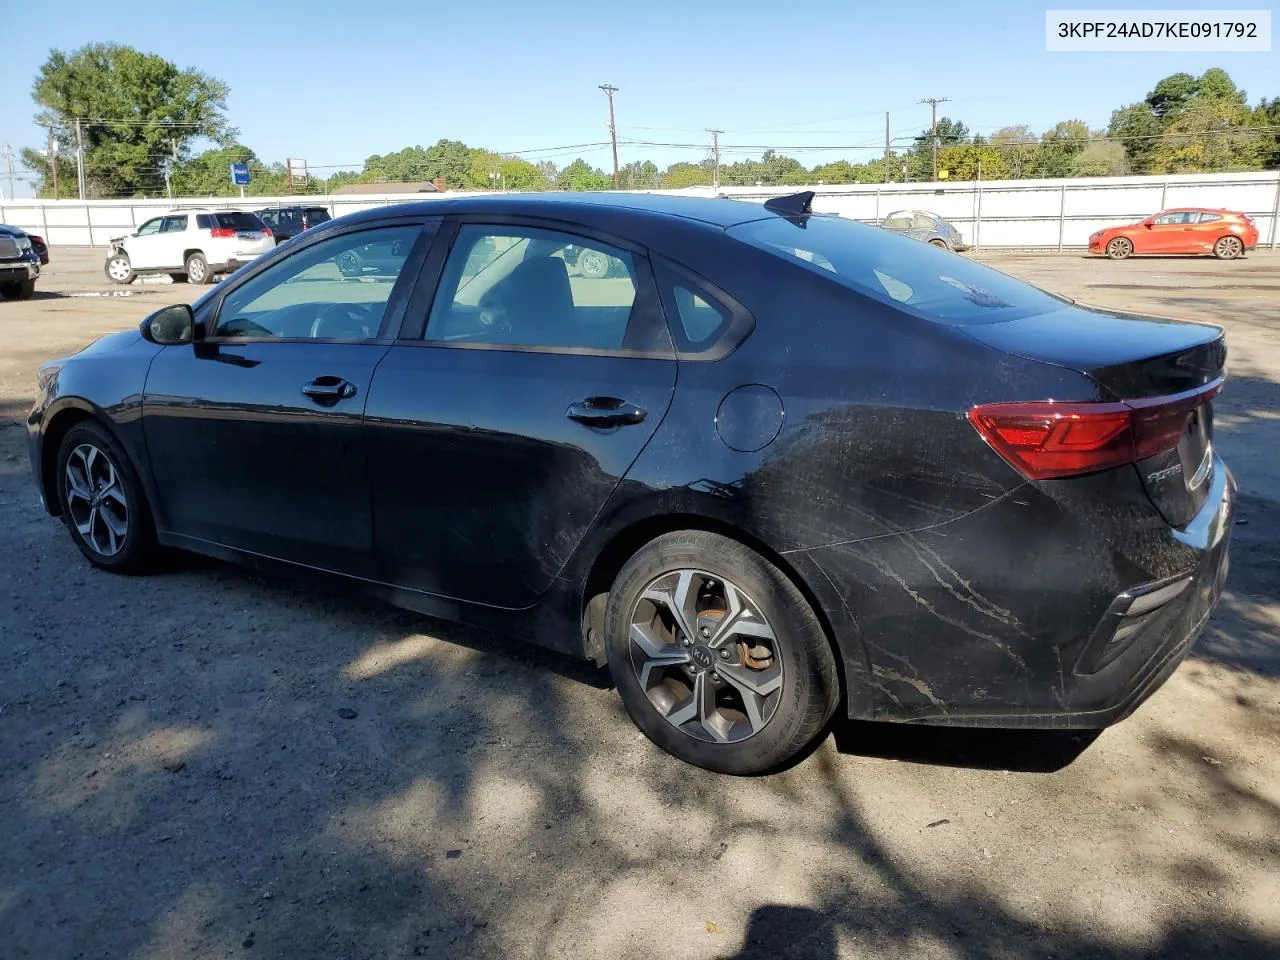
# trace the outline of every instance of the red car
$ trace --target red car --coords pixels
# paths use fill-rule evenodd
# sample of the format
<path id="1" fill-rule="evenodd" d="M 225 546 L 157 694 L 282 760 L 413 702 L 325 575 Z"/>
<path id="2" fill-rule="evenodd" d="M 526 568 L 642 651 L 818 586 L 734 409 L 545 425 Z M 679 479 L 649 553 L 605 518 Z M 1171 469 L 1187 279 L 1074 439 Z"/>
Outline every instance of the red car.
<path id="1" fill-rule="evenodd" d="M 1132 255 L 1212 254 L 1221 259 L 1239 258 L 1257 246 L 1259 233 L 1254 221 L 1242 212 L 1221 209 L 1183 208 L 1161 212 L 1135 224 L 1109 228 L 1095 232 L 1089 237 L 1089 252 L 1096 254 L 1104 254 L 1112 259 L 1124 259 Z"/>

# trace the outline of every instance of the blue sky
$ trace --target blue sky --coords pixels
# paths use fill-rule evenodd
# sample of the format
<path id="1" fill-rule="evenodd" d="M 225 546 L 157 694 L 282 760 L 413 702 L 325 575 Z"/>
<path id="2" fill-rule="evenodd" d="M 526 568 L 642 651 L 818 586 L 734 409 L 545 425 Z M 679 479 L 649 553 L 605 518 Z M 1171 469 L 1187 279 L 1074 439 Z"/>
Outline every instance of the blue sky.
<path id="1" fill-rule="evenodd" d="M 579 154 L 603 169 L 610 163 L 608 147 L 563 151 L 544 149 L 607 140 L 607 106 L 599 83 L 615 83 L 618 131 L 623 139 L 702 145 L 707 127 L 722 127 L 724 143 L 727 162 L 770 144 L 810 165 L 828 158 L 866 159 L 882 148 L 886 109 L 894 138 L 912 136 L 928 123 L 929 108 L 916 102 L 924 96 L 950 97 L 940 110 L 981 133 L 1019 121 L 1039 131 L 1060 120 L 1078 118 L 1102 127 L 1115 107 L 1142 98 L 1162 75 L 1222 65 L 1251 98 L 1280 95 L 1280 55 L 1264 54 L 1046 53 L 1043 3 L 861 3 L 814 0 L 790 7 L 773 0 L 538 4 L 493 0 L 454 3 L 402 0 L 204 3 L 194 21 L 178 1 L 133 0 L 111 15 L 99 0 L 59 0 L 59 17 L 5 13 L 0 43 L 7 88 L 0 100 L 0 142 L 17 148 L 41 142 L 28 87 L 51 47 L 69 50 L 96 39 L 128 44 L 218 76 L 230 84 L 230 119 L 262 160 L 303 157 L 313 169 L 358 165 L 366 156 L 446 138 L 565 164 Z M 621 144 L 621 159 L 699 160 L 706 150 Z M 865 145 L 867 150 L 811 151 L 805 147 Z M 1166 1 L 1162 8 L 1212 7 Z M 1265 7 L 1257 0 L 1230 7 Z"/>

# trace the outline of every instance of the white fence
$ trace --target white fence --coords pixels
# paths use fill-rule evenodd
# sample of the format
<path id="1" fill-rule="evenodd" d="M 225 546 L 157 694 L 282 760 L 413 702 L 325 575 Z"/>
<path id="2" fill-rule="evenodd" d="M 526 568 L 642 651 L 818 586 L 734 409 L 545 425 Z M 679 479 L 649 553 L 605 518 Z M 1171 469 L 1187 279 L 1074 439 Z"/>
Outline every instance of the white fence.
<path id="1" fill-rule="evenodd" d="M 770 197 L 810 188 L 817 192 L 814 209 L 866 222 L 879 222 L 888 213 L 903 209 L 927 209 L 950 220 L 972 245 L 981 247 L 1055 249 L 1085 247 L 1090 233 L 1104 227 L 1133 222 L 1161 209 L 1187 206 L 1234 209 L 1249 214 L 1260 229 L 1260 246 L 1280 246 L 1280 171 L 1250 173 L 1140 177 L 868 185 L 761 187 L 725 187 L 720 195 L 759 203 Z M 312 197 L 182 199 L 178 200 L 22 200 L 0 201 L 0 221 L 37 233 L 54 245 L 99 245 L 129 232 L 148 218 L 176 207 L 203 206 L 250 209 L 301 202 L 327 206 L 335 216 L 388 204 L 445 199 L 460 193 L 437 194 L 339 195 Z M 710 187 L 670 192 L 688 195 L 713 195 Z"/>

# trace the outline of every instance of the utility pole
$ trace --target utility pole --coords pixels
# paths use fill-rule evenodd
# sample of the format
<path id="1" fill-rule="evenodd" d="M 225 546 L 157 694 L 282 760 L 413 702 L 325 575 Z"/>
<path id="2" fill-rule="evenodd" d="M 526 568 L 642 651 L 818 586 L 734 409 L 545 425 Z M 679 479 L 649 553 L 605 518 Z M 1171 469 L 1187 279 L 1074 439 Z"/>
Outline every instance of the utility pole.
<path id="1" fill-rule="evenodd" d="M 718 142 L 718 137 L 724 130 L 708 128 L 707 132 L 711 133 L 712 141 L 713 167 L 713 188 L 718 190 L 720 186 L 720 154 Z"/>
<path id="2" fill-rule="evenodd" d="M 15 200 L 13 151 L 11 145 L 6 144 L 3 153 L 7 162 L 8 182 L 8 200 Z"/>
<path id="3" fill-rule="evenodd" d="M 79 197 L 82 200 L 86 199 L 86 191 L 85 176 L 83 158 L 83 143 L 81 133 L 81 122 L 79 117 L 75 122 L 76 149 L 77 165 L 77 174 Z"/>
<path id="4" fill-rule="evenodd" d="M 52 183 L 55 200 L 59 199 L 58 172 L 58 157 L 57 159 L 58 145 L 54 133 L 54 128 L 50 125 L 48 139 L 48 152 L 50 165 L 52 176 Z"/>
<path id="5" fill-rule="evenodd" d="M 613 94 L 619 90 L 616 86 L 607 83 L 599 86 L 607 95 L 609 106 L 609 126 L 612 144 L 613 166 L 613 185 L 615 190 L 619 190 L 619 171 L 616 128 L 613 103 Z"/>
<path id="6" fill-rule="evenodd" d="M 932 109 L 931 134 L 932 146 L 932 182 L 938 182 L 938 152 L 939 146 L 937 134 L 937 104 L 947 102 L 949 98 L 924 98 L 918 101 L 922 104 L 930 104 Z"/>
<path id="7" fill-rule="evenodd" d="M 886 110 L 885 119 L 885 143 L 884 166 L 884 179 L 885 183 L 890 182 L 891 175 L 890 172 L 891 154 L 890 135 L 890 113 Z"/>

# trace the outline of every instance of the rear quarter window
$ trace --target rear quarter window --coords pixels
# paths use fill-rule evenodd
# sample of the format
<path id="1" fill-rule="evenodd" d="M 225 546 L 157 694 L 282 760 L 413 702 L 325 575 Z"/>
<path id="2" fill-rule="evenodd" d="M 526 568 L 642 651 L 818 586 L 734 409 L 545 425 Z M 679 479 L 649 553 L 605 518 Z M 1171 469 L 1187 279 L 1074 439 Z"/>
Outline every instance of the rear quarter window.
<path id="1" fill-rule="evenodd" d="M 729 235 L 824 276 L 860 294 L 927 320 L 950 325 L 986 324 L 1059 310 L 1069 302 L 1000 272 L 953 253 L 838 217 L 814 216 L 795 222 L 777 216 L 737 225 L 728 230 Z"/>

